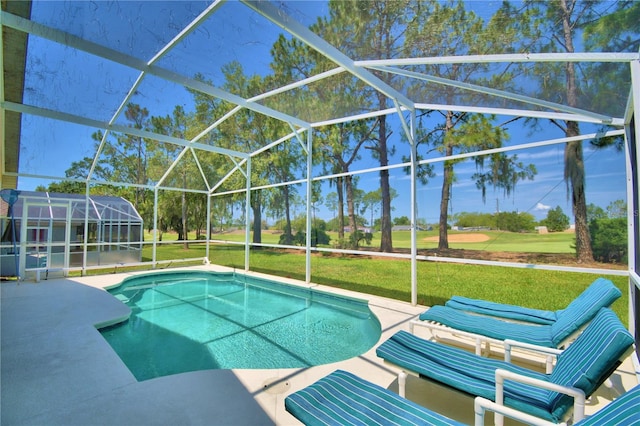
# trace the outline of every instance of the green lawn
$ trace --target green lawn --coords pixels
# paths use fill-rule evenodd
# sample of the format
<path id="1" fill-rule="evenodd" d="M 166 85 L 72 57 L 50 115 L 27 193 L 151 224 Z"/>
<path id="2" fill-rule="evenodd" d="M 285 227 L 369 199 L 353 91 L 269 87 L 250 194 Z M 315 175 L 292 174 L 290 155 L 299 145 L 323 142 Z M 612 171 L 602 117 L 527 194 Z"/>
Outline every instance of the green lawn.
<path id="1" fill-rule="evenodd" d="M 517 233 L 493 231 L 482 232 L 491 238 L 489 241 L 477 243 L 450 243 L 451 248 L 479 249 L 483 250 L 498 251 L 548 253 L 574 253 L 575 251 L 572 247 L 575 237 L 573 233 L 551 233 L 547 234 L 527 233 Z M 437 243 L 433 243 L 434 248 Z"/>
<path id="2" fill-rule="evenodd" d="M 547 234 L 527 233 L 517 233 L 498 231 L 489 231 L 471 232 L 449 231 L 450 248 L 458 249 L 538 253 L 573 253 L 574 233 L 551 233 Z M 437 237 L 437 231 L 419 231 L 417 233 L 418 249 L 425 249 L 437 248 L 437 241 L 427 241 L 427 239 Z M 407 249 L 411 247 L 411 233 L 407 231 L 395 231 L 392 236 L 394 248 Z M 213 239 L 236 242 L 244 242 L 245 235 L 241 232 L 214 234 Z M 451 242 L 455 237 L 461 235 L 471 235 L 480 234 L 485 235 L 490 239 L 482 242 Z M 262 233 L 262 242 L 268 244 L 278 244 L 280 234 L 267 231 Z M 162 236 L 164 241 L 174 241 L 178 238 L 175 233 L 166 233 Z M 379 233 L 374 233 L 371 248 L 379 248 Z M 338 235 L 334 232 L 329 232 L 332 241 L 337 241 Z M 150 242 L 151 236 L 145 232 L 145 240 Z M 195 240 L 195 234 L 190 234 L 190 239 Z"/>

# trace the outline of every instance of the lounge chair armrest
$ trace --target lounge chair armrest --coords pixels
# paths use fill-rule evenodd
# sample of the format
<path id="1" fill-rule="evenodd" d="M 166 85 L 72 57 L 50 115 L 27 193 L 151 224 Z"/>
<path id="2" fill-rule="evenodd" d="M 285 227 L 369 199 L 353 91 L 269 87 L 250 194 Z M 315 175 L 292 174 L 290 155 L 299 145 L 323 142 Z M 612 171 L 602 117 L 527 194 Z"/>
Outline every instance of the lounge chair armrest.
<path id="1" fill-rule="evenodd" d="M 477 355 L 481 355 L 481 346 L 482 342 L 488 342 L 491 344 L 503 345 L 503 341 L 474 333 L 456 329 L 434 322 L 419 320 L 410 320 L 409 325 L 410 333 L 414 334 L 416 326 L 428 329 L 434 337 L 438 336 L 434 333 L 438 331 L 453 334 L 471 339 L 475 341 L 475 352 Z"/>
<path id="2" fill-rule="evenodd" d="M 447 329 L 447 327 L 434 323 L 417 319 L 412 319 L 409 323 L 410 332 L 413 333 L 416 326 L 431 329 Z"/>
<path id="3" fill-rule="evenodd" d="M 485 426 L 485 420 L 484 418 L 487 411 L 491 411 L 499 415 L 506 416 L 519 422 L 536 426 L 566 426 L 566 423 L 557 424 L 534 416 L 494 402 L 481 397 L 476 397 L 474 401 L 475 421 L 475 426 Z"/>
<path id="4" fill-rule="evenodd" d="M 495 340 L 490 338 L 473 333 L 460 330 L 449 327 L 435 322 L 419 320 L 411 320 L 409 323 L 410 332 L 414 335 L 415 327 L 420 327 L 425 328 L 429 330 L 433 333 L 433 331 L 442 331 L 450 334 L 454 334 L 471 338 L 475 339 L 477 338 Z"/>
<path id="5" fill-rule="evenodd" d="M 563 350 L 555 348 L 546 347 L 518 341 L 509 339 L 505 339 L 504 342 L 505 351 L 510 352 L 512 348 L 518 348 L 525 349 L 543 354 L 557 356 L 562 354 Z"/>
<path id="6" fill-rule="evenodd" d="M 512 349 L 515 348 L 523 349 L 532 352 L 547 355 L 546 362 L 546 373 L 550 374 L 553 368 L 553 359 L 560 355 L 564 351 L 559 349 L 540 346 L 508 339 L 503 342 L 504 348 L 504 361 L 511 363 L 511 359 Z"/>
<path id="7" fill-rule="evenodd" d="M 496 387 L 495 402 L 500 405 L 504 405 L 504 380 L 510 380 L 535 386 L 570 396 L 574 398 L 574 405 L 573 420 L 576 422 L 584 418 L 585 405 L 586 397 L 583 391 L 580 389 L 563 386 L 553 383 L 523 375 L 502 369 L 495 370 L 495 381 Z M 496 419 L 499 418 L 496 414 Z M 496 425 L 499 422 L 496 420 Z"/>

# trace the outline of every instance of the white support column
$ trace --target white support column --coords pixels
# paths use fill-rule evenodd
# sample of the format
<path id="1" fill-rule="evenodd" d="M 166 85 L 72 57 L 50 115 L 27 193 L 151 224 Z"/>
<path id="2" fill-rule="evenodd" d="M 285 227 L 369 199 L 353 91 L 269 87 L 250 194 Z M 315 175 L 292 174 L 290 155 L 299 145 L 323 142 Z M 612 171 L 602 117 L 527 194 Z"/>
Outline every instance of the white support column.
<path id="1" fill-rule="evenodd" d="M 157 186 L 154 190 L 154 201 L 153 220 L 154 224 L 153 235 L 152 258 L 152 268 L 155 269 L 157 264 L 157 252 L 158 230 L 158 189 Z"/>
<path id="2" fill-rule="evenodd" d="M 90 196 L 90 185 L 87 180 L 85 190 L 85 204 L 84 227 L 84 233 L 83 252 L 82 265 L 81 276 L 84 276 L 86 273 L 87 262 L 88 250 L 88 220 L 89 216 Z"/>
<path id="3" fill-rule="evenodd" d="M 411 304 L 415 306 L 417 303 L 418 288 L 417 284 L 418 280 L 417 273 L 417 229 L 418 225 L 417 208 L 417 187 L 416 183 L 417 169 L 417 150 L 415 138 L 416 126 L 416 119 L 415 110 L 412 109 L 410 119 L 410 132 L 411 168 L 411 227 Z"/>
<path id="4" fill-rule="evenodd" d="M 25 278 L 26 258 L 27 239 L 28 217 L 28 213 L 29 207 L 27 199 L 23 199 L 23 208 L 21 220 L 19 246 L 19 266 L 16 272 L 17 277 L 18 281 Z M 15 215 L 13 225 L 15 226 Z"/>
<path id="5" fill-rule="evenodd" d="M 627 223 L 628 249 L 627 253 L 628 263 L 628 268 L 630 273 L 635 270 L 635 264 L 636 242 L 634 230 L 635 228 L 635 220 L 634 213 L 638 207 L 634 205 L 634 185 L 633 164 L 632 166 L 633 156 L 632 151 L 638 151 L 633 145 L 631 123 L 625 126 L 625 137 L 624 135 L 625 146 L 626 186 L 627 212 Z M 628 308 L 628 317 L 627 319 L 630 332 L 634 334 L 635 327 L 634 316 L 634 311 L 635 307 L 634 298 L 632 297 L 634 284 L 633 280 L 629 277 L 628 288 L 629 293 Z"/>
<path id="6" fill-rule="evenodd" d="M 411 195 L 410 196 L 411 204 L 410 208 L 411 234 L 411 302 L 413 306 L 417 305 L 417 214 L 416 178 L 418 165 L 417 158 L 417 151 L 415 139 L 415 122 L 416 120 L 415 109 L 410 109 L 410 122 L 408 126 L 402 112 L 402 108 L 395 102 L 397 113 L 410 145 L 410 171 L 411 175 L 410 188 Z"/>
<path id="7" fill-rule="evenodd" d="M 250 219 L 251 201 L 251 165 L 252 159 L 249 157 L 246 164 L 247 169 L 246 172 L 246 190 L 245 223 L 245 263 L 244 270 L 249 272 L 250 260 L 250 229 L 251 223 Z"/>
<path id="8" fill-rule="evenodd" d="M 312 214 L 312 176 L 312 131 L 310 128 L 307 132 L 307 207 L 306 212 L 307 212 L 306 235 L 306 259 L 305 263 L 306 267 L 305 276 L 305 283 L 311 283 L 311 250 Z"/>
<path id="9" fill-rule="evenodd" d="M 70 256 L 71 252 L 70 245 L 71 238 L 72 218 L 72 203 L 70 200 L 66 203 L 65 234 L 64 248 L 63 261 L 63 274 L 66 278 L 68 269 L 70 266 Z M 48 242 L 49 244 L 49 252 L 51 252 L 51 245 L 53 242 L 53 219 L 50 223 L 50 237 Z M 49 260 L 48 267 L 52 266 Z M 49 254 L 47 258 L 50 258 Z"/>
<path id="10" fill-rule="evenodd" d="M 629 268 L 638 275 L 640 271 L 636 262 L 636 254 L 639 248 L 635 244 L 635 237 L 640 230 L 635 228 L 638 212 L 640 212 L 640 204 L 629 205 L 640 201 L 640 173 L 637 162 L 640 151 L 639 145 L 640 133 L 640 61 L 637 60 L 630 63 L 632 90 L 631 89 L 633 116 L 633 131 L 628 124 L 626 127 L 626 141 L 630 148 L 635 150 L 635 156 L 636 163 L 634 168 L 629 162 L 629 150 L 627 150 L 627 170 L 628 204 L 629 218 L 628 216 L 629 230 L 629 252 L 628 256 L 629 262 Z M 635 140 L 630 139 L 632 131 L 635 136 Z M 635 174 L 632 172 L 635 168 Z"/>
<path id="11" fill-rule="evenodd" d="M 630 104 L 632 112 L 628 118 L 630 123 L 625 125 L 626 159 L 627 193 L 627 203 L 628 213 L 627 217 L 628 229 L 628 265 L 630 276 L 637 277 L 640 271 L 637 259 L 639 247 L 637 234 L 640 230 L 636 228 L 639 222 L 638 215 L 640 211 L 640 172 L 638 162 L 640 151 L 639 143 L 640 137 L 640 94 L 640 60 L 630 62 L 631 80 L 632 86 Z M 628 324 L 630 332 L 635 335 L 636 331 L 635 320 L 640 313 L 635 310 L 634 297 L 629 296 L 629 313 Z M 635 294 L 637 298 L 640 294 L 640 288 L 633 278 L 629 278 L 629 289 L 630 295 Z M 635 164 L 631 163 L 635 160 Z"/>
<path id="12" fill-rule="evenodd" d="M 207 193 L 207 209 L 206 232 L 206 251 L 205 249 L 206 264 L 210 263 L 209 259 L 210 253 L 210 241 L 211 233 L 210 235 L 211 227 L 211 199 L 212 197 L 210 193 Z"/>

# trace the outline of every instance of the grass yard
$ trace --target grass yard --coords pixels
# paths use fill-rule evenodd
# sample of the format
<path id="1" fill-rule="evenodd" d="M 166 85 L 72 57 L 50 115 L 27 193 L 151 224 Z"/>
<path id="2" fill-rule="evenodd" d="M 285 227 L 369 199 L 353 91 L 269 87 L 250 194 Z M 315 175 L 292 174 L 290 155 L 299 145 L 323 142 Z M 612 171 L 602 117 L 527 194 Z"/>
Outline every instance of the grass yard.
<path id="1" fill-rule="evenodd" d="M 531 233 L 517 233 L 497 231 L 484 231 L 472 233 L 453 231 L 448 234 L 450 242 L 450 248 L 457 249 L 481 250 L 494 251 L 541 253 L 574 253 L 575 251 L 572 247 L 575 237 L 574 233 L 567 232 L 543 234 Z M 488 237 L 487 241 L 467 242 L 463 241 L 459 242 L 455 241 L 457 236 L 465 235 L 470 236 L 479 234 Z M 437 248 L 437 241 L 425 241 L 419 237 L 419 247 L 432 248 Z M 394 235 L 394 244 L 395 240 L 396 235 Z"/>
<path id="2" fill-rule="evenodd" d="M 443 303 L 454 295 L 459 295 L 549 310 L 562 309 L 583 291 L 598 275 L 588 274 L 502 267 L 426 262 L 419 262 L 418 267 L 418 303 L 429 306 Z M 405 301 L 411 301 L 410 283 L 411 279 L 410 261 L 393 259 L 331 256 L 314 255 L 311 261 L 313 282 Z M 255 271 L 304 280 L 305 258 L 303 254 L 280 253 L 267 250 L 260 250 L 251 252 L 250 268 Z M 613 305 L 613 309 L 626 324 L 628 313 L 628 282 L 626 277 L 608 276 L 621 290 L 624 295 Z M 229 259 L 229 248 L 224 254 L 216 250 L 210 260 L 215 263 Z M 232 264 L 242 259 L 235 257 L 230 266 L 243 265 L 240 263 Z"/>
<path id="3" fill-rule="evenodd" d="M 532 233 L 515 233 L 503 231 L 480 231 L 474 232 L 450 230 L 448 234 L 450 248 L 457 249 L 515 252 L 542 253 L 574 253 L 573 245 L 575 237 L 573 232 L 566 232 L 542 234 Z M 438 248 L 437 231 L 417 231 L 418 249 L 429 249 Z M 400 249 L 409 249 L 411 245 L 411 233 L 407 231 L 395 231 L 392 237 L 394 247 Z M 241 230 L 232 232 L 213 235 L 213 239 L 232 242 L 244 242 L 244 234 Z M 268 244 L 278 244 L 281 234 L 267 230 L 262 232 L 262 242 Z M 163 233 L 163 241 L 176 241 L 178 236 L 174 233 Z M 374 233 L 371 248 L 379 248 L 379 233 Z M 334 232 L 328 232 L 332 242 L 338 240 L 338 235 Z M 151 235 L 145 232 L 145 241 L 151 241 Z M 195 240 L 195 232 L 189 235 L 190 240 Z M 366 249 L 369 246 L 362 246 Z"/>

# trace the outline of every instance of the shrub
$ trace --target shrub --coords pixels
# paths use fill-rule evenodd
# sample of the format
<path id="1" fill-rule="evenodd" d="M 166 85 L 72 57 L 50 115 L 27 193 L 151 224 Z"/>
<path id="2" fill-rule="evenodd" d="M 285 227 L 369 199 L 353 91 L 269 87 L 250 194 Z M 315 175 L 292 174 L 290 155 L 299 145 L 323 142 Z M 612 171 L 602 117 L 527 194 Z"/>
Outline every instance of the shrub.
<path id="1" fill-rule="evenodd" d="M 372 234 L 368 232 L 363 232 L 358 230 L 350 234 L 349 239 L 350 244 L 353 249 L 358 248 L 363 240 L 367 245 L 370 245 L 372 240 Z"/>
<path id="2" fill-rule="evenodd" d="M 312 228 L 311 233 L 311 246 L 315 247 L 319 245 L 328 245 L 331 239 L 325 231 L 321 229 Z M 299 230 L 296 234 L 291 237 L 291 243 L 295 245 L 302 246 L 306 245 L 306 233 Z M 285 235 L 283 234 L 280 238 L 280 244 L 286 244 L 284 239 Z"/>
<path id="3" fill-rule="evenodd" d="M 312 228 L 312 232 L 311 245 L 315 247 L 319 245 L 327 245 L 329 244 L 331 239 L 324 229 L 320 228 Z"/>
<path id="4" fill-rule="evenodd" d="M 513 232 L 522 232 L 533 231 L 535 227 L 535 219 L 531 214 L 523 212 L 522 213 L 514 212 L 501 212 L 495 215 L 495 221 L 497 229 Z"/>
<path id="5" fill-rule="evenodd" d="M 292 245 L 295 239 L 293 235 L 285 232 L 286 233 L 281 234 L 279 238 L 279 244 L 284 245 Z"/>
<path id="6" fill-rule="evenodd" d="M 454 225 L 462 227 L 483 227 L 496 228 L 494 216 L 490 213 L 465 212 L 461 212 L 456 214 L 454 218 L 455 220 Z"/>
<path id="7" fill-rule="evenodd" d="M 626 263 L 628 255 L 627 236 L 627 227 L 626 218 L 604 218 L 591 221 L 589 226 L 590 230 L 593 253 L 596 260 L 609 263 Z"/>
<path id="8" fill-rule="evenodd" d="M 570 220 L 568 216 L 564 214 L 564 213 L 559 205 L 555 209 L 548 210 L 547 217 L 540 224 L 545 225 L 550 232 L 560 232 L 564 231 L 569 228 L 569 224 Z"/>

